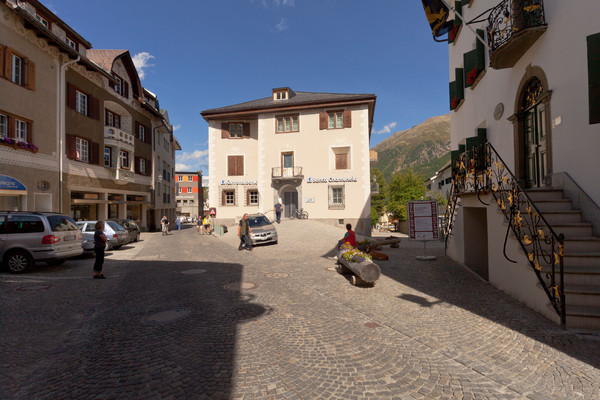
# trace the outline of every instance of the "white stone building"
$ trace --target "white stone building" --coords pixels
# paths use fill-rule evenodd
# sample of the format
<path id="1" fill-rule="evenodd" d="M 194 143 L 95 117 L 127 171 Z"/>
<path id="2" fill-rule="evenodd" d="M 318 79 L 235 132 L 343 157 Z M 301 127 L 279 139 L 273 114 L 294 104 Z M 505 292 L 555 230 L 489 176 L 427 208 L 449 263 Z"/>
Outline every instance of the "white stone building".
<path id="1" fill-rule="evenodd" d="M 262 212 L 273 218 L 272 209 L 279 199 L 284 206 L 284 217 L 288 217 L 295 209 L 303 209 L 308 212 L 310 218 L 336 225 L 351 223 L 358 233 L 370 235 L 370 203 L 369 142 L 376 98 L 374 94 L 340 94 L 295 92 L 289 88 L 274 89 L 269 97 L 230 106 L 203 111 L 202 115 L 209 124 L 209 166 L 210 172 L 209 205 L 217 208 L 216 223 L 233 223 L 245 213 Z"/>

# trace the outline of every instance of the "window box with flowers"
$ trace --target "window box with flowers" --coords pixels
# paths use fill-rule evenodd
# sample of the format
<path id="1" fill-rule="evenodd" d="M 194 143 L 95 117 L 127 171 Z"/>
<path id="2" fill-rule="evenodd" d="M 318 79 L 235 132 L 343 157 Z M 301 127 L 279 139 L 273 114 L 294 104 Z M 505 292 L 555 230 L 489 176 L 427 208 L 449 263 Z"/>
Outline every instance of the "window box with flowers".
<path id="1" fill-rule="evenodd" d="M 476 41 L 476 48 L 464 54 L 464 78 L 465 88 L 469 87 L 474 88 L 485 72 L 485 51 L 484 44 L 477 40 Z M 483 30 L 477 30 L 478 35 L 482 37 L 484 36 Z"/>
<path id="2" fill-rule="evenodd" d="M 15 139 L 7 137 L 2 137 L 4 138 L 0 138 L 0 145 L 12 147 L 13 149 L 30 151 L 34 153 L 38 153 L 38 147 L 36 146 L 32 143 L 15 140 Z"/>
<path id="3" fill-rule="evenodd" d="M 450 98 L 450 110 L 456 111 L 464 101 L 463 71 L 463 68 L 455 68 L 455 81 L 450 82 L 449 86 Z"/>

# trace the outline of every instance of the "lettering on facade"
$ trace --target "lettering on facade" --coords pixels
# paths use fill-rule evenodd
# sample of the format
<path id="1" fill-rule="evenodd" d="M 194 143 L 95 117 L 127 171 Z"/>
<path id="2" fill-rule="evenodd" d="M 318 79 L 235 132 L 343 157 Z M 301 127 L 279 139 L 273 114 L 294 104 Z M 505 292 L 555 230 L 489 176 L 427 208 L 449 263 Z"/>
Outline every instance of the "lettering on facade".
<path id="1" fill-rule="evenodd" d="M 356 182 L 358 181 L 356 177 L 338 177 L 320 178 L 308 177 L 307 179 L 307 183 L 318 183 L 339 182 Z"/>
<path id="2" fill-rule="evenodd" d="M 221 184 L 224 185 L 256 185 L 258 181 L 254 180 L 221 180 Z"/>

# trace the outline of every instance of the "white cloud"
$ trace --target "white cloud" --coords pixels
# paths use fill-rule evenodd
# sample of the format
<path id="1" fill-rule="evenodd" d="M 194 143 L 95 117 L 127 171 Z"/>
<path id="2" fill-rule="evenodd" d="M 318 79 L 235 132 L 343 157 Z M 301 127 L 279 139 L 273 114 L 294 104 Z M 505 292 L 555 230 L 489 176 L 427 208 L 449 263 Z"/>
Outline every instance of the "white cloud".
<path id="1" fill-rule="evenodd" d="M 391 133 L 391 130 L 396 127 L 397 123 L 398 122 L 392 122 L 382 127 L 384 128 L 376 132 L 376 134 L 382 134 Z"/>
<path id="2" fill-rule="evenodd" d="M 155 65 L 150 63 L 150 60 L 154 58 L 150 53 L 146 52 L 140 52 L 142 53 L 135 54 L 132 58 L 134 64 L 138 72 L 140 79 L 143 80 L 145 76 L 145 69 Z"/>
<path id="3" fill-rule="evenodd" d="M 193 169 L 189 164 L 177 163 L 176 164 L 175 170 L 178 171 L 184 171 L 189 172 Z"/>
<path id="4" fill-rule="evenodd" d="M 208 171 L 208 150 L 196 150 L 191 152 L 184 152 L 180 154 L 176 154 L 176 171 L 195 171 L 199 170 Z"/>
<path id="5" fill-rule="evenodd" d="M 173 131 L 177 131 L 178 130 L 181 128 L 181 125 L 176 125 L 174 126 L 173 127 Z"/>
<path id="6" fill-rule="evenodd" d="M 295 0 L 262 0 L 261 2 L 263 6 L 263 7 L 268 8 L 270 5 L 271 2 L 275 7 L 285 6 L 294 7 L 295 5 Z"/>
<path id="7" fill-rule="evenodd" d="M 278 32 L 280 32 L 288 29 L 287 20 L 288 19 L 282 18 L 280 22 L 275 26 L 275 30 Z"/>

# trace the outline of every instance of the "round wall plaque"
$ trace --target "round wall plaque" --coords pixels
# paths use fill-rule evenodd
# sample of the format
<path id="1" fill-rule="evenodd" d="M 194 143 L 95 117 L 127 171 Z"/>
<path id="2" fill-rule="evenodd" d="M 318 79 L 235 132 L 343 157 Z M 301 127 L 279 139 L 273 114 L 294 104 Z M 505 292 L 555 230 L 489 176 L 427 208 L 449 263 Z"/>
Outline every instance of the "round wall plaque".
<path id="1" fill-rule="evenodd" d="M 504 109 L 504 107 L 503 103 L 498 103 L 494 111 L 494 119 L 496 120 L 500 120 L 501 116 L 502 117 Z"/>

